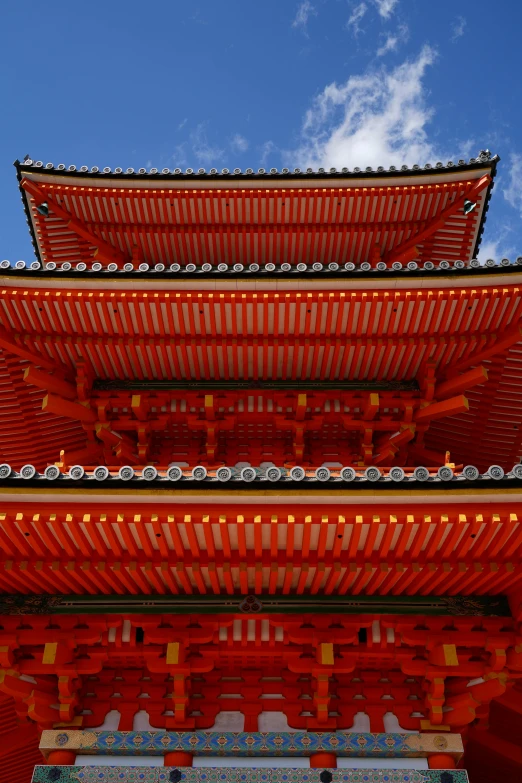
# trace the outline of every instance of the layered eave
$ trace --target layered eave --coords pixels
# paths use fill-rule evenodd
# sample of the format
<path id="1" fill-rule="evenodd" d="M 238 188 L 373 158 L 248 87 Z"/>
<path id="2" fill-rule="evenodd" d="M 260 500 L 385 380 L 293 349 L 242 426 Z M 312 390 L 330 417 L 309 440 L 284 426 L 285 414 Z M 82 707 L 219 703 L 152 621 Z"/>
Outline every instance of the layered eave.
<path id="1" fill-rule="evenodd" d="M 113 264 L 115 269 L 130 265 L 180 264 L 182 269 L 193 263 L 199 272 L 204 262 L 215 268 L 219 265 L 287 263 L 293 269 L 299 264 L 385 264 L 434 261 L 469 261 L 477 253 L 498 159 L 483 151 L 468 163 L 371 171 L 287 171 L 256 174 L 252 171 L 229 173 L 158 172 L 87 169 L 29 162 L 16 163 L 23 200 L 37 255 L 44 264 Z M 466 212 L 464 202 L 475 205 Z"/>
<path id="2" fill-rule="evenodd" d="M 34 782 L 87 776 L 202 781 L 209 775 L 167 752 L 184 750 L 193 755 L 316 755 L 330 744 L 337 755 L 427 757 L 432 770 L 373 770 L 375 777 L 465 783 L 460 735 L 513 758 L 521 719 L 515 683 L 522 677 L 522 391 L 522 260 L 475 268 L 498 157 L 484 151 L 467 163 L 371 171 L 137 171 L 15 163 L 38 262 L 0 270 L 0 664 L 0 774 L 7 783 L 27 776 L 38 755 L 36 733 L 47 764 L 35 769 Z M 165 767 L 96 767 L 74 767 L 76 752 L 164 756 Z M 274 780 L 331 781 L 328 770 L 266 770 Z M 221 711 L 244 713 L 244 733 L 217 732 Z M 266 732 L 257 719 L 272 712 L 285 717 L 292 732 Z M 498 697 L 514 709 L 499 739 L 482 727 L 500 727 Z M 369 715 L 371 734 L 353 734 L 358 712 Z M 332 770 L 334 781 L 359 781 L 359 770 Z M 118 730 L 104 732 L 106 717 L 115 709 L 120 715 Z M 402 734 L 381 734 L 392 713 Z M 256 770 L 231 770 L 232 777 L 256 778 Z M 133 723 L 140 712 L 149 716 L 147 731 Z"/>
<path id="3" fill-rule="evenodd" d="M 476 464 L 482 473 L 499 463 L 507 473 L 519 459 L 522 446 L 519 381 L 521 371 L 520 320 L 522 314 L 521 275 L 498 273 L 492 277 L 439 278 L 436 285 L 425 277 L 396 280 L 393 290 L 383 281 L 303 285 L 251 282 L 244 285 L 148 282 L 138 286 L 122 280 L 117 288 L 108 281 L 24 278 L 3 277 L 0 297 L 2 368 L 0 435 L 0 459 L 16 469 L 30 462 L 41 472 L 64 452 L 67 465 L 167 465 L 176 460 L 188 467 L 274 463 L 280 467 L 303 464 L 314 469 L 322 465 L 443 466 L 447 450 L 454 465 Z"/>
<path id="4" fill-rule="evenodd" d="M 2 486 L 0 589 L 1 594 L 98 594 L 186 596 L 217 595 L 232 597 L 234 608 L 245 595 L 398 596 L 515 595 L 522 582 L 522 503 L 520 489 L 473 489 L 456 494 L 440 490 L 427 496 L 420 491 L 345 493 L 332 497 L 326 489 L 315 495 L 295 492 L 286 497 L 276 491 L 218 494 L 173 490 L 136 492 L 131 489 L 89 491 L 33 487 L 18 492 Z"/>

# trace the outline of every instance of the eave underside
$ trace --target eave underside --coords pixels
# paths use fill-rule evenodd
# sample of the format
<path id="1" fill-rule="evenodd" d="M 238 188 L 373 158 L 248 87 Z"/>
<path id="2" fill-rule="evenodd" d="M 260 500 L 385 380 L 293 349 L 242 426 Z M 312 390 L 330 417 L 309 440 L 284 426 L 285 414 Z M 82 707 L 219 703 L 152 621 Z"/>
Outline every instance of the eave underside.
<path id="1" fill-rule="evenodd" d="M 20 184 L 41 262 L 92 264 L 95 260 L 122 266 L 126 263 L 196 264 L 274 263 L 368 263 L 403 261 L 471 260 L 478 243 L 494 174 L 494 163 L 464 172 L 435 172 L 428 174 L 356 180 L 303 181 L 220 183 L 197 181 L 176 184 L 157 181 L 76 178 L 30 169 L 20 172 Z M 475 205 L 471 211 L 464 210 L 464 203 Z"/>
<path id="2" fill-rule="evenodd" d="M 148 464 L 176 460 L 186 464 L 291 463 L 373 464 L 441 465 L 448 449 L 454 464 L 475 464 L 483 471 L 496 462 L 509 471 L 520 457 L 522 430 L 518 384 L 521 364 L 520 327 L 522 304 L 519 285 L 435 288 L 420 279 L 418 286 L 391 291 L 380 288 L 346 290 L 256 291 L 138 290 L 124 286 L 117 290 L 41 287 L 37 280 L 22 289 L 7 277 L 0 301 L 2 365 L 3 420 L 0 424 L 0 458 L 18 468 L 29 461 L 41 469 L 65 452 L 67 459 L 85 464 Z M 379 401 L 372 401 L 370 389 L 355 395 L 336 389 L 336 381 L 366 384 L 415 382 L 419 393 L 379 391 Z M 254 384 L 275 380 L 288 385 L 288 390 L 257 391 Z M 227 391 L 197 389 L 199 382 L 225 380 Z M 171 380 L 179 387 L 164 394 L 146 384 Z M 306 382 L 330 384 L 332 394 L 306 388 Z M 109 381 L 113 390 L 98 390 L 97 380 Z M 162 456 L 154 441 L 172 444 Z M 133 380 L 142 384 L 136 401 Z M 426 403 L 445 403 L 426 412 Z M 42 380 L 42 373 L 55 379 L 54 385 Z M 393 440 L 394 433 L 402 433 L 398 445 Z M 413 439 L 403 432 L 412 425 Z M 240 389 L 246 379 L 250 388 Z"/>
<path id="3" fill-rule="evenodd" d="M 522 508 L 518 502 L 503 502 L 501 496 L 496 503 L 447 504 L 442 506 L 388 504 L 323 506 L 310 503 L 295 507 L 249 503 L 239 507 L 225 503 L 168 505 L 119 503 L 113 506 L 84 503 L 4 503 L 0 523 L 0 590 L 5 594 L 78 594 L 183 595 L 224 594 L 232 596 L 264 593 L 290 595 L 491 595 L 516 592 L 522 578 Z"/>

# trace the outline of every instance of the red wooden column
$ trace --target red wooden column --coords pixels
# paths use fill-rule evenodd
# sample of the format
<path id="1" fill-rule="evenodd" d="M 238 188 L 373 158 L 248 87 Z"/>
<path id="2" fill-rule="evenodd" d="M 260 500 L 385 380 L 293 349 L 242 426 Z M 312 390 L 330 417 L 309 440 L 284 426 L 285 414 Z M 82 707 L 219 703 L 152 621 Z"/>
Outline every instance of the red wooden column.
<path id="1" fill-rule="evenodd" d="M 183 767 L 193 766 L 193 757 L 191 753 L 183 751 L 172 751 L 165 754 L 164 759 L 164 766 L 168 766 Z"/>
<path id="2" fill-rule="evenodd" d="M 443 753 L 439 753 L 428 756 L 428 765 L 430 769 L 452 769 L 456 767 L 455 759 L 451 755 Z"/>
<path id="3" fill-rule="evenodd" d="M 59 749 L 50 751 L 47 757 L 47 765 L 74 765 L 76 760 L 76 752 L 71 750 L 64 750 Z"/>
<path id="4" fill-rule="evenodd" d="M 337 757 L 335 753 L 325 752 L 318 752 L 310 756 L 310 768 L 337 768 Z"/>

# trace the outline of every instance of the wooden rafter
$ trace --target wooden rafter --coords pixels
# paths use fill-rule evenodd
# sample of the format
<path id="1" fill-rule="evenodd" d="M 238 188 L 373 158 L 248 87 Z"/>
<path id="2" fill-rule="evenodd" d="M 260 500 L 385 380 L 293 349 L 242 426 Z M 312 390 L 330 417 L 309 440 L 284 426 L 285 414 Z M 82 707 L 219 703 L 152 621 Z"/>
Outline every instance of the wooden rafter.
<path id="1" fill-rule="evenodd" d="M 522 326 L 516 324 L 503 332 L 489 335 L 488 343 L 487 347 L 482 348 L 477 352 L 472 354 L 465 359 L 458 361 L 458 367 L 459 371 L 481 364 L 482 362 L 490 359 L 495 356 L 504 352 L 513 345 L 522 340 Z"/>
<path id="2" fill-rule="evenodd" d="M 351 574 L 355 580 L 367 572 L 364 594 L 478 594 L 501 592 L 508 583 L 512 591 L 522 579 L 522 533 L 520 509 L 514 503 L 482 506 L 479 501 L 465 508 L 449 504 L 443 507 L 426 503 L 393 508 L 375 504 L 368 508 L 298 506 L 294 508 L 246 504 L 239 510 L 222 504 L 217 515 L 206 506 L 186 505 L 179 510 L 158 506 L 154 508 L 121 503 L 116 507 L 108 505 L 103 511 L 88 504 L 67 504 L 67 515 L 53 504 L 4 504 L 0 524 L 0 590 L 8 591 L 14 584 L 21 593 L 55 592 L 58 578 L 61 591 L 77 594 L 86 591 L 76 579 L 85 577 L 97 593 L 126 592 L 129 579 L 141 578 L 143 586 L 138 593 L 172 592 L 165 578 L 165 567 L 180 593 L 212 592 L 210 573 L 215 575 L 221 591 L 230 577 L 244 594 L 254 589 L 255 573 L 259 572 L 265 590 L 273 593 L 282 587 L 290 557 L 293 569 L 286 593 L 302 593 L 314 582 L 314 593 L 327 585 L 339 565 L 340 593 L 345 594 Z M 431 580 L 415 581 L 416 568 L 431 574 Z M 134 536 L 128 534 L 131 523 L 141 543 L 137 550 Z M 296 530 L 304 537 L 299 548 L 294 546 Z M 248 579 L 240 581 L 241 568 L 249 567 Z M 196 573 L 204 573 L 204 580 L 196 587 Z M 382 579 L 381 563 L 389 566 Z M 275 566 L 275 582 L 271 575 Z"/>
<path id="3" fill-rule="evenodd" d="M 365 392 L 386 395 L 386 384 L 418 381 L 420 400 L 437 403 L 466 392 L 470 415 L 453 414 L 451 427 L 441 419 L 417 424 L 414 442 L 384 460 L 396 459 L 398 465 L 416 447 L 440 454 L 449 449 L 458 462 L 476 459 L 465 444 L 471 442 L 469 433 L 480 398 L 489 399 L 482 415 L 488 420 L 496 398 L 488 393 L 493 379 L 485 380 L 484 371 L 494 356 L 506 357 L 506 371 L 495 388 L 508 403 L 516 398 L 517 357 L 522 309 L 518 286 L 455 290 L 429 290 L 332 292 L 293 292 L 99 291 L 95 285 L 88 290 L 39 288 L 4 289 L 0 299 L 5 361 L 24 370 L 27 360 L 39 373 L 76 386 L 79 403 L 95 399 L 96 420 L 132 436 L 134 453 L 140 461 L 152 457 L 158 447 L 162 425 L 171 428 L 169 446 L 184 441 L 188 420 L 177 413 L 148 415 L 148 393 L 164 393 L 153 384 L 174 381 L 159 408 L 208 378 L 219 378 L 229 385 L 243 382 L 241 374 L 248 371 L 249 396 L 260 399 L 254 385 L 275 380 L 315 399 L 320 389 L 307 388 L 307 382 L 333 385 L 346 383 L 385 384 L 383 389 L 366 387 Z M 199 433 L 209 429 L 212 448 L 229 464 L 236 464 L 235 451 L 244 437 L 255 464 L 267 460 L 264 444 L 278 441 L 278 461 L 284 465 L 287 453 L 304 454 L 311 444 L 310 460 L 321 462 L 319 447 L 339 437 L 334 430 L 311 430 L 306 416 L 278 434 L 267 429 L 275 419 L 263 410 L 257 418 L 246 410 L 238 420 L 239 428 L 224 434 L 216 412 L 217 429 L 210 418 Z M 63 419 L 52 436 L 53 412 L 40 420 L 48 422 L 48 448 L 39 438 L 33 455 L 48 453 L 55 462 L 61 448 L 76 454 L 89 447 L 84 439 L 99 440 L 90 424 L 85 432 L 75 419 Z M 362 438 L 367 460 L 380 455 L 381 442 L 412 420 L 394 414 L 395 430 L 377 429 L 374 437 L 373 418 L 363 427 L 347 428 L 340 461 L 346 465 L 356 458 L 357 444 Z M 492 437 L 496 423 L 487 426 L 480 456 L 480 470 L 498 461 L 510 470 L 519 433 L 517 421 Z M 98 381 L 125 385 L 137 378 L 140 419 L 133 415 L 130 396 L 127 401 L 128 415 L 110 413 L 111 406 L 120 409 L 117 389 L 91 391 Z M 14 441 L 7 421 L 0 429 L 0 447 L 7 461 L 38 459 L 27 451 L 32 439 Z M 10 395 L 41 411 L 41 399 L 28 387 L 27 396 L 15 382 Z M 68 399 L 58 388 L 48 390 L 36 374 L 34 387 Z M 222 389 L 206 389 L 207 394 L 221 399 Z M 503 405 L 494 416 L 502 428 Z M 329 413 L 323 426 L 337 425 Z M 290 435 L 296 423 L 304 432 Z M 115 454 L 99 448 L 118 464 Z M 383 428 L 381 413 L 374 420 Z M 190 465 L 199 455 L 191 452 Z M 241 432 L 238 441 L 230 433 Z M 343 395 L 351 390 L 338 388 Z"/>
<path id="4" fill-rule="evenodd" d="M 76 400 L 78 395 L 76 386 L 60 377 L 57 372 L 51 374 L 43 372 L 30 364 L 24 371 L 23 380 L 27 383 L 49 392 L 60 396 L 68 400 Z"/>
<path id="5" fill-rule="evenodd" d="M 414 251 L 413 257 L 417 256 L 416 246 L 421 244 L 445 224 L 447 220 L 459 210 L 463 208 L 465 200 L 471 200 L 479 196 L 482 191 L 491 184 L 491 176 L 485 175 L 467 188 L 464 194 L 458 197 L 447 207 L 439 214 L 434 217 L 423 230 L 404 241 L 383 257 L 383 260 L 390 264 L 397 260 L 404 260 L 406 255 L 410 251 Z"/>
<path id="6" fill-rule="evenodd" d="M 49 370 L 56 370 L 56 364 L 38 353 L 27 348 L 18 342 L 17 335 L 9 335 L 4 329 L 0 335 L 0 347 L 20 358 L 31 362 L 39 367 L 43 367 Z"/>
<path id="7" fill-rule="evenodd" d="M 22 180 L 22 187 L 35 187 L 45 194 L 48 205 L 52 202 L 63 208 L 62 217 L 53 209 L 58 221 L 50 220 L 33 211 L 32 218 L 46 260 L 93 260 L 92 247 L 99 247 L 98 256 L 118 262 L 139 258 L 148 262 L 247 263 L 281 259 L 294 265 L 300 261 L 348 261 L 377 263 L 382 254 L 386 260 L 397 255 L 413 257 L 416 237 L 421 244 L 423 260 L 469 257 L 483 205 L 463 221 L 452 205 L 457 202 L 462 205 L 465 197 L 474 198 L 476 180 L 464 176 L 461 180 L 441 181 L 388 186 L 350 187 L 228 187 L 219 189 L 171 187 L 102 187 L 98 182 L 72 186 L 49 177 L 33 179 L 28 175 Z M 106 245 L 100 245 L 101 235 Z"/>
<path id="8" fill-rule="evenodd" d="M 75 218 L 63 207 L 57 203 L 46 189 L 44 185 L 36 184 L 34 181 L 23 178 L 21 182 L 21 187 L 34 198 L 37 206 L 46 203 L 53 214 L 65 221 L 68 228 L 75 232 L 78 236 L 85 240 L 95 248 L 94 257 L 107 262 L 118 262 L 121 264 L 129 259 L 115 247 L 104 240 L 95 233 L 88 230 L 82 222 Z"/>
<path id="9" fill-rule="evenodd" d="M 484 366 L 480 365 L 467 372 L 446 379 L 445 381 L 438 383 L 434 390 L 434 395 L 438 400 L 443 399 L 451 395 L 456 395 L 476 386 L 486 383 L 488 379 L 488 371 Z"/>

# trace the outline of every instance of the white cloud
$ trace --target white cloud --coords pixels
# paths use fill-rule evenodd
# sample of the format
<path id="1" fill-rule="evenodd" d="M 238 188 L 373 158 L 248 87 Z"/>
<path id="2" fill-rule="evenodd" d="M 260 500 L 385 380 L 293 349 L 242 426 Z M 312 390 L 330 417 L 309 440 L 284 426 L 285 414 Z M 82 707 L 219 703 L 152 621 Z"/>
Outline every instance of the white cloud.
<path id="1" fill-rule="evenodd" d="M 388 34 L 384 43 L 376 52 L 377 56 L 383 56 L 392 51 L 396 51 L 399 44 L 407 40 L 409 35 L 409 30 L 407 25 L 400 25 L 396 33 L 394 34 Z"/>
<path id="2" fill-rule="evenodd" d="M 496 260 L 500 258 L 499 248 L 501 243 L 497 240 L 490 240 L 486 241 L 482 241 L 477 258 L 484 264 L 487 259 L 492 259 Z"/>
<path id="3" fill-rule="evenodd" d="M 309 0 L 303 0 L 298 7 L 296 15 L 292 23 L 293 28 L 301 29 L 304 35 L 308 36 L 307 26 L 310 16 L 317 15 L 315 8 Z"/>
<path id="4" fill-rule="evenodd" d="M 248 150 L 249 144 L 248 140 L 240 134 L 236 133 L 230 141 L 230 145 L 233 152 L 240 154 L 245 152 Z"/>
<path id="5" fill-rule="evenodd" d="M 178 130 L 180 130 L 186 125 L 187 121 L 188 118 L 184 118 L 178 125 Z"/>
<path id="6" fill-rule="evenodd" d="M 180 168 L 188 163 L 186 147 L 186 143 L 183 143 L 175 146 L 172 158 L 173 163 L 175 168 Z"/>
<path id="7" fill-rule="evenodd" d="M 522 154 L 514 154 L 513 152 L 510 156 L 510 164 L 509 179 L 507 187 L 503 191 L 504 197 L 513 208 L 519 211 L 522 217 Z"/>
<path id="8" fill-rule="evenodd" d="M 426 70 L 434 61 L 436 54 L 431 48 L 425 46 L 415 60 L 405 62 L 392 70 L 383 67 L 369 71 L 360 76 L 352 76 L 343 84 L 331 83 L 316 97 L 303 122 L 301 144 L 292 154 L 292 164 L 313 168 L 382 166 L 423 163 L 441 159 L 441 154 L 428 139 L 426 128 L 434 112 L 427 104 L 423 78 Z"/>
<path id="9" fill-rule="evenodd" d="M 398 37 L 393 35 L 388 35 L 383 45 L 379 47 L 376 53 L 379 57 L 383 56 L 388 53 L 396 50 L 398 45 L 399 41 Z"/>
<path id="10" fill-rule="evenodd" d="M 366 0 L 368 1 L 363 0 L 354 6 L 347 23 L 347 28 L 353 28 L 353 33 L 357 36 L 361 31 L 360 23 L 368 11 L 369 9 L 368 2 L 372 2 L 375 9 L 383 20 L 388 20 L 393 12 L 399 0 Z"/>
<path id="11" fill-rule="evenodd" d="M 393 12 L 399 0 L 373 0 L 381 17 L 388 19 Z"/>
<path id="12" fill-rule="evenodd" d="M 214 164 L 222 159 L 224 155 L 224 150 L 220 148 L 212 146 L 208 140 L 205 127 L 205 123 L 200 123 L 190 135 L 190 142 L 192 147 L 192 151 L 198 162 L 204 164 Z"/>
<path id="13" fill-rule="evenodd" d="M 486 227 L 488 239 L 482 242 L 478 255 L 479 260 L 483 262 L 491 258 L 497 261 L 504 257 L 515 259 L 520 252 L 518 225 L 518 216 L 514 226 L 506 215 L 492 223 L 490 217 L 487 222 Z M 502 190 L 505 199 L 522 217 L 522 154 L 512 153 L 509 158 L 510 166 L 507 183 Z"/>
<path id="14" fill-rule="evenodd" d="M 193 15 L 190 18 L 194 23 L 202 25 L 208 25 L 208 20 L 204 19 L 201 15 L 201 14 L 198 8 Z"/>
<path id="15" fill-rule="evenodd" d="M 506 257 L 513 260 L 517 254 L 513 241 L 512 230 L 505 224 L 499 227 L 494 233 L 496 238 L 481 242 L 477 257 L 483 264 L 489 259 L 493 259 L 499 262 L 502 258 Z M 492 234 L 491 230 L 489 233 Z"/>
<path id="16" fill-rule="evenodd" d="M 467 23 L 466 19 L 460 15 L 455 21 L 452 28 L 452 34 L 451 39 L 453 43 L 459 38 L 464 35 L 465 30 Z"/>
<path id="17" fill-rule="evenodd" d="M 261 167 L 266 168 L 268 162 L 270 158 L 277 150 L 276 146 L 272 140 L 267 140 L 260 148 L 260 156 L 259 160 Z"/>
<path id="18" fill-rule="evenodd" d="M 361 2 L 353 9 L 352 13 L 347 22 L 347 28 L 353 27 L 353 31 L 354 35 L 358 35 L 361 31 L 360 25 L 359 24 L 365 15 L 367 11 L 367 6 L 365 2 Z"/>

